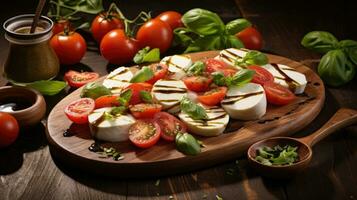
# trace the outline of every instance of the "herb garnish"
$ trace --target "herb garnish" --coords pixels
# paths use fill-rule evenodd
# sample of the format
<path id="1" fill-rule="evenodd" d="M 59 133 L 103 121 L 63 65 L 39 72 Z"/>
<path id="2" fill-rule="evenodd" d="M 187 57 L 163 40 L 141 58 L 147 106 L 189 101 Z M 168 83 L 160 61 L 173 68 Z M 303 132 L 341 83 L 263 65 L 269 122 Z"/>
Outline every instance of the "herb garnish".
<path id="1" fill-rule="evenodd" d="M 155 48 L 150 50 L 150 47 L 146 47 L 138 51 L 136 55 L 134 56 L 133 61 L 137 64 L 139 64 L 147 62 L 156 62 L 160 60 L 160 52 L 159 48 Z"/>
<path id="2" fill-rule="evenodd" d="M 236 66 L 242 67 L 244 68 L 250 65 L 263 65 L 268 64 L 268 58 L 264 53 L 254 50 L 250 50 L 250 51 L 246 53 L 246 54 L 243 58 L 239 59 L 236 60 L 235 63 Z"/>
<path id="3" fill-rule="evenodd" d="M 130 81 L 132 83 L 144 82 L 151 79 L 154 75 L 154 74 L 153 70 L 146 66 L 143 67 L 134 75 Z"/>
<path id="4" fill-rule="evenodd" d="M 126 90 L 120 94 L 120 98 L 119 96 L 118 100 L 121 106 L 122 105 L 126 107 L 128 106 L 130 100 L 131 100 L 132 95 L 132 91 L 133 90 L 130 89 Z"/>
<path id="5" fill-rule="evenodd" d="M 148 92 L 143 90 L 139 92 L 139 93 L 141 100 L 142 100 L 146 103 L 152 103 L 153 101 L 152 97 L 150 93 L 151 92 Z"/>
<path id="6" fill-rule="evenodd" d="M 185 97 L 183 97 L 180 103 L 180 107 L 182 111 L 191 117 L 192 119 L 197 120 L 203 120 L 208 119 L 208 116 L 205 110 L 202 106 L 198 105 L 190 100 L 189 98 Z"/>
<path id="7" fill-rule="evenodd" d="M 198 75 L 202 75 L 205 70 L 205 64 L 201 61 L 197 61 L 191 65 L 186 71 L 187 75 L 193 75 L 197 76 Z"/>
<path id="8" fill-rule="evenodd" d="M 101 156 L 98 157 L 103 158 L 110 158 L 110 157 L 114 160 L 116 161 L 121 160 L 125 159 L 123 158 L 125 157 L 113 147 L 107 148 L 100 146 L 100 151 L 95 152 Z"/>
<path id="9" fill-rule="evenodd" d="M 199 141 L 190 134 L 188 133 L 178 133 L 175 138 L 175 142 L 177 150 L 187 155 L 196 155 L 200 153 L 201 151 L 201 145 Z"/>
<path id="10" fill-rule="evenodd" d="M 240 69 L 235 75 L 231 76 L 223 76 L 225 75 L 221 72 L 216 72 L 212 73 L 214 83 L 219 86 L 228 86 L 226 87 L 235 86 L 241 86 L 245 84 L 250 82 L 255 72 L 252 70 L 244 69 Z"/>
<path id="11" fill-rule="evenodd" d="M 284 148 L 278 145 L 274 147 L 273 148 L 265 146 L 258 149 L 257 151 L 257 155 L 255 159 L 257 161 L 265 165 L 271 166 L 274 165 L 290 165 L 297 161 L 298 159 L 298 155 L 297 151 L 298 147 L 293 147 L 289 145 L 285 145 Z"/>
<path id="12" fill-rule="evenodd" d="M 80 96 L 81 98 L 86 97 L 94 99 L 97 99 L 99 97 L 112 94 L 110 90 L 104 86 L 97 83 L 89 83 L 85 85 L 81 92 Z"/>

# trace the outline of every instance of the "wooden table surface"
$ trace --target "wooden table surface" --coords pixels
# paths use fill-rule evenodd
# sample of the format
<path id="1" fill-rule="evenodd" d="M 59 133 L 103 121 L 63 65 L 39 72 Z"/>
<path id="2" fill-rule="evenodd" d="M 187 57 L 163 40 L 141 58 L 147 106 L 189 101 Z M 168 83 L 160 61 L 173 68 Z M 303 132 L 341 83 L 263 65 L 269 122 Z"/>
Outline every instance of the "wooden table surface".
<path id="1" fill-rule="evenodd" d="M 154 179 L 132 180 L 96 176 L 76 170 L 52 158 L 45 135 L 45 127 L 40 124 L 32 129 L 22 130 L 21 135 L 15 144 L 8 148 L 0 150 L 0 199 L 148 199 L 221 199 L 296 199 L 357 199 L 357 126 L 350 127 L 340 131 L 322 141 L 313 148 L 314 156 L 310 167 L 305 171 L 293 179 L 281 181 L 263 178 L 250 168 L 245 157 L 238 157 L 234 160 L 209 168 L 190 173 Z M 142 10 L 153 10 L 155 15 L 162 10 L 173 9 L 183 12 L 195 7 L 202 7 L 216 12 L 226 21 L 242 16 L 253 22 L 261 32 L 265 40 L 264 50 L 281 55 L 306 64 L 315 70 L 319 55 L 312 53 L 301 46 L 300 41 L 304 34 L 313 30 L 325 30 L 333 33 L 340 39 L 357 39 L 357 30 L 355 21 L 357 17 L 356 6 L 346 0 L 335 1 L 331 3 L 321 0 L 284 1 L 280 0 L 269 1 L 263 0 L 238 0 L 234 1 L 226 0 L 193 0 L 189 1 L 173 0 L 158 1 L 150 0 L 123 0 L 119 5 L 130 18 Z M 348 84 L 339 88 L 327 87 L 325 106 L 317 118 L 307 127 L 298 133 L 296 137 L 304 136 L 317 129 L 340 107 L 348 107 L 357 109 L 357 83 L 356 78 Z M 8 18 L 18 14 L 34 12 L 37 2 L 33 0 L 22 1 L 18 0 L 13 0 L 0 7 L 0 18 L 2 23 Z M 74 67 L 76 69 L 91 69 L 104 75 L 114 68 L 98 55 L 95 49 L 88 51 L 81 64 Z M 0 73 L 6 57 L 8 44 L 4 38 L 2 29 L 0 41 Z M 46 97 L 49 109 L 68 93 L 64 92 L 52 97 Z M 6 80 L 0 78 L 0 86 L 6 84 Z M 68 69 L 62 68 L 62 73 Z M 95 47 L 92 43 L 88 46 Z"/>

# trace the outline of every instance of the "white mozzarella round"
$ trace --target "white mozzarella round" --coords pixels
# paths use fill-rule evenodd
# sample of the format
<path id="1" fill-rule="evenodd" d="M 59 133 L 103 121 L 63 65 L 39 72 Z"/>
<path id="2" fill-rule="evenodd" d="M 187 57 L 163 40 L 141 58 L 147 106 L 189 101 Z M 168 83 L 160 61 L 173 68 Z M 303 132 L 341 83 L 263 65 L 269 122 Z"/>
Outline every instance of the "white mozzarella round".
<path id="1" fill-rule="evenodd" d="M 168 70 L 171 75 L 170 78 L 177 80 L 179 80 L 183 78 L 186 75 L 185 70 L 192 65 L 192 61 L 190 57 L 189 56 L 179 55 L 172 55 L 174 56 L 170 56 L 164 57 L 161 61 L 161 63 L 165 64 L 168 66 Z"/>
<path id="2" fill-rule="evenodd" d="M 111 89 L 112 93 L 119 93 L 121 92 L 123 88 L 125 88 L 130 85 L 130 80 L 132 79 L 133 75 L 132 71 L 129 68 L 125 67 L 119 67 L 110 73 L 103 82 L 103 85 L 108 88 Z"/>
<path id="3" fill-rule="evenodd" d="M 237 68 L 241 69 L 240 67 L 236 66 L 235 65 L 235 61 L 243 58 L 249 50 L 243 48 L 239 49 L 233 48 L 230 48 L 220 51 L 219 55 L 216 57 L 214 58 L 216 59 L 224 61 L 226 64 L 237 67 Z"/>

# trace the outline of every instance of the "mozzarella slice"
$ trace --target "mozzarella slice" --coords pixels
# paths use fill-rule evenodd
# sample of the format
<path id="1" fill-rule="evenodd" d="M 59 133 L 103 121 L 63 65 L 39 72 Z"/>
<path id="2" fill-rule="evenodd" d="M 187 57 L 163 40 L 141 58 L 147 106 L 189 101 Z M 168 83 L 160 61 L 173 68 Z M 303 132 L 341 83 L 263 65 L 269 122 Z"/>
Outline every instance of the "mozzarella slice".
<path id="1" fill-rule="evenodd" d="M 185 113 L 182 112 L 178 115 L 181 120 L 187 125 L 189 132 L 199 135 L 204 136 L 210 137 L 211 136 L 215 136 L 219 135 L 223 133 L 229 121 L 229 115 L 221 108 L 217 106 L 211 107 L 202 106 L 205 108 L 205 109 L 208 116 L 208 120 L 195 120 L 193 119 Z"/>
<path id="2" fill-rule="evenodd" d="M 168 67 L 168 71 L 172 74 L 171 77 L 172 79 L 179 80 L 185 76 L 185 69 L 186 69 L 192 65 L 192 61 L 190 57 L 189 56 L 179 55 L 172 55 L 174 56 L 170 56 L 164 57 L 161 61 L 161 63 L 166 64 Z"/>
<path id="3" fill-rule="evenodd" d="M 229 49 L 222 50 L 217 57 L 214 58 L 217 59 L 224 61 L 226 64 L 237 67 L 237 68 L 241 69 L 241 67 L 235 66 L 235 61 L 243 58 L 249 50 L 243 48 L 239 49 L 233 48 L 227 48 Z"/>
<path id="4" fill-rule="evenodd" d="M 180 110 L 180 102 L 183 97 L 187 95 L 187 89 L 183 81 L 179 80 L 164 80 L 162 79 L 158 81 L 153 85 L 152 93 L 153 99 L 159 103 L 163 106 L 163 110 L 165 110 L 171 113 L 178 113 Z"/>
<path id="5" fill-rule="evenodd" d="M 92 134 L 93 137 L 100 140 L 111 142 L 118 142 L 128 140 L 128 131 L 131 126 L 135 123 L 135 119 L 130 115 L 129 114 L 125 115 L 122 115 L 114 116 L 113 119 L 107 119 L 103 116 L 105 112 L 110 112 L 112 108 L 100 108 L 102 109 L 97 109 L 92 112 L 88 117 L 90 130 Z"/>
<path id="6" fill-rule="evenodd" d="M 229 88 L 226 95 L 225 99 L 221 103 L 223 109 L 228 113 L 231 118 L 242 120 L 251 120 L 258 119 L 263 116 L 266 112 L 267 102 L 265 93 L 263 88 L 261 85 L 253 83 L 249 83 L 241 87 L 234 86 Z"/>
<path id="7" fill-rule="evenodd" d="M 105 80 L 104 79 L 103 85 L 108 88 L 111 89 L 112 93 L 120 93 L 123 88 L 125 88 L 130 85 L 130 80 L 132 79 L 133 75 L 132 71 L 129 68 L 125 67 L 119 67 L 110 73 Z"/>
<path id="8" fill-rule="evenodd" d="M 300 94 L 304 92 L 307 82 L 305 75 L 301 73 L 296 71 L 295 69 L 285 65 L 281 64 L 278 64 L 272 63 L 262 66 L 262 67 L 269 71 L 274 77 L 274 82 L 279 84 L 290 89 L 290 90 L 296 94 Z"/>

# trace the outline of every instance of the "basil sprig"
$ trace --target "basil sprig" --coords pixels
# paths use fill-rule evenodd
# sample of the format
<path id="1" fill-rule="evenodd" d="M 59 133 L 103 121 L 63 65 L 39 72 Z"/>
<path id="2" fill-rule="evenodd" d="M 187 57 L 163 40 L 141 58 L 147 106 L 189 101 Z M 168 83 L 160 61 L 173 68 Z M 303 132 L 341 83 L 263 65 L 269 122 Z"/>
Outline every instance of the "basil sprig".
<path id="1" fill-rule="evenodd" d="M 197 120 L 203 120 L 208 119 L 208 116 L 204 108 L 201 106 L 193 102 L 188 98 L 187 97 L 183 97 L 180 103 L 180 107 L 182 111 L 191 117 L 192 119 Z"/>
<path id="2" fill-rule="evenodd" d="M 253 70 L 245 69 L 240 69 L 235 75 L 231 76 L 223 76 L 225 75 L 221 72 L 216 72 L 212 73 L 213 81 L 216 85 L 221 86 L 225 86 L 229 87 L 234 86 L 242 86 L 248 83 L 252 80 L 253 77 L 255 72 Z"/>
<path id="3" fill-rule="evenodd" d="M 236 66 L 245 67 L 249 66 L 250 65 L 263 65 L 268 64 L 268 57 L 263 53 L 259 51 L 254 50 L 250 50 L 250 51 L 246 53 L 246 54 L 243 58 L 239 59 L 236 60 L 235 63 Z"/>
<path id="4" fill-rule="evenodd" d="M 110 95 L 111 93 L 110 89 L 109 89 L 102 85 L 97 83 L 89 83 L 87 84 L 86 84 L 84 88 L 83 88 L 81 92 L 80 97 L 86 97 L 94 99 L 98 99 L 96 98 L 107 95 Z"/>
<path id="5" fill-rule="evenodd" d="M 309 49 L 323 54 L 323 55 L 318 66 L 318 73 L 325 83 L 332 86 L 340 86 L 347 83 L 353 79 L 356 73 L 357 63 L 357 41 L 351 40 L 346 40 L 338 41 L 331 33 L 323 31 L 312 31 L 304 36 L 301 42 L 303 46 Z"/>
<path id="6" fill-rule="evenodd" d="M 178 133 L 175 138 L 175 142 L 177 150 L 187 155 L 196 155 L 200 153 L 201 151 L 201 146 L 200 141 L 199 141 L 192 136 L 191 134 L 187 133 Z"/>
<path id="7" fill-rule="evenodd" d="M 141 100 L 142 100 L 146 103 L 152 103 L 153 101 L 153 99 L 150 93 L 150 92 L 143 90 L 139 92 L 139 93 Z"/>
<path id="8" fill-rule="evenodd" d="M 131 83 L 144 82 L 151 79 L 154 75 L 154 74 L 153 70 L 146 66 L 145 66 L 140 69 L 142 70 L 140 70 L 134 75 L 130 81 Z"/>
<path id="9" fill-rule="evenodd" d="M 197 61 L 191 65 L 186 71 L 187 75 L 202 75 L 205 70 L 205 64 L 201 61 Z"/>
<path id="10" fill-rule="evenodd" d="M 146 47 L 138 51 L 136 55 L 134 56 L 133 61 L 137 64 L 139 64 L 147 62 L 156 62 L 160 60 L 160 52 L 159 48 L 155 48 L 150 50 L 150 47 Z"/>

